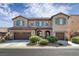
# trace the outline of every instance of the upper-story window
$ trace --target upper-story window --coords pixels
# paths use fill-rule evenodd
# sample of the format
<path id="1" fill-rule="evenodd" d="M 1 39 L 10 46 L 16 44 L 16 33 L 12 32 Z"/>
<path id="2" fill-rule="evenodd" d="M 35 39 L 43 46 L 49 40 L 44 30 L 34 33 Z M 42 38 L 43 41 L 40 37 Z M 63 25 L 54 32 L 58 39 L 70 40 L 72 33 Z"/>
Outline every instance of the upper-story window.
<path id="1" fill-rule="evenodd" d="M 36 21 L 35 25 L 37 26 L 41 26 L 39 27 L 44 26 L 44 22 L 42 21 Z"/>
<path id="2" fill-rule="evenodd" d="M 24 26 L 24 21 L 22 20 L 17 20 L 16 22 L 16 26 Z"/>
<path id="3" fill-rule="evenodd" d="M 55 24 L 60 25 L 65 25 L 67 21 L 66 22 L 66 18 L 56 18 L 55 20 Z"/>
<path id="4" fill-rule="evenodd" d="M 49 24 L 46 22 L 45 21 L 44 26 L 48 26 Z"/>

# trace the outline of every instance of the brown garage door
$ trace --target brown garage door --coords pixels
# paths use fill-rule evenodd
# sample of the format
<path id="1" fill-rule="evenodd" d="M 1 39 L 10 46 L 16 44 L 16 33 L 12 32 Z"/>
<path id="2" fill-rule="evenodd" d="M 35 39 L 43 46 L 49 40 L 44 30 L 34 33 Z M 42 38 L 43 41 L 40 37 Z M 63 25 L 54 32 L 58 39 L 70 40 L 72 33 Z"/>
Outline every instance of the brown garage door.
<path id="1" fill-rule="evenodd" d="M 56 34 L 56 38 L 57 37 L 59 38 L 57 39 L 64 40 L 64 32 L 57 32 Z"/>
<path id="2" fill-rule="evenodd" d="M 18 39 L 22 39 L 20 40 L 24 39 L 28 39 L 31 35 L 31 33 L 30 32 L 24 33 L 25 32 L 19 33 L 18 32 L 14 33 L 14 35 L 15 40 Z"/>

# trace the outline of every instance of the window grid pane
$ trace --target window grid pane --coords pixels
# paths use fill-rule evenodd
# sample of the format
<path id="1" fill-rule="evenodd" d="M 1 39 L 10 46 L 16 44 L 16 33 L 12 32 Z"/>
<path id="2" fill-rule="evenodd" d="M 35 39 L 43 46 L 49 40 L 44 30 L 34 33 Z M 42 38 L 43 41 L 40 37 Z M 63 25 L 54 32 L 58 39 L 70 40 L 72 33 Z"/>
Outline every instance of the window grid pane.
<path id="1" fill-rule="evenodd" d="M 24 21 L 20 20 L 17 20 L 16 22 L 16 26 L 24 26 Z"/>
<path id="2" fill-rule="evenodd" d="M 55 20 L 55 24 L 62 25 L 66 24 L 66 19 L 64 18 L 58 18 Z"/>
<path id="3" fill-rule="evenodd" d="M 42 21 L 37 21 L 36 24 L 36 26 L 40 26 L 38 27 L 44 26 L 44 22 Z"/>

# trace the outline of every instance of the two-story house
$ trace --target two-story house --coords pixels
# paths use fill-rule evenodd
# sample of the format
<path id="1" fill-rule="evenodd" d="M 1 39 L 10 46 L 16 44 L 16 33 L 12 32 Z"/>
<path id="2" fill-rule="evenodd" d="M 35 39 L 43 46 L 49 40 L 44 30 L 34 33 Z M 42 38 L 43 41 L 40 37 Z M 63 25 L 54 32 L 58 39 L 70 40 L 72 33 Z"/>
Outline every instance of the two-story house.
<path id="1" fill-rule="evenodd" d="M 44 37 L 46 37 L 50 35 L 52 35 L 58 37 L 60 39 L 64 39 L 69 38 L 74 35 L 79 35 L 79 15 L 67 15 L 63 13 L 62 14 L 61 12 L 57 14 L 52 16 L 53 17 L 47 18 L 29 18 L 29 19 L 25 17 L 21 16 L 18 16 L 12 19 L 13 21 L 13 27 L 11 28 L 9 28 L 9 30 L 11 33 L 12 34 L 8 37 L 11 39 L 15 39 L 13 40 L 20 39 L 27 39 L 32 35 L 36 35 Z"/>

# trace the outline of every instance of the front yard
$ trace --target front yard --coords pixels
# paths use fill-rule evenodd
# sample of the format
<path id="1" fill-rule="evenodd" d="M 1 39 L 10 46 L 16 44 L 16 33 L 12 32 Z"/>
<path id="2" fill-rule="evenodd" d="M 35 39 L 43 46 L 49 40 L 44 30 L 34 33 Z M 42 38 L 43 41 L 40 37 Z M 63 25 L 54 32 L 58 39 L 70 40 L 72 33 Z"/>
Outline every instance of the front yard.
<path id="1" fill-rule="evenodd" d="M 28 45 L 29 42 L 24 40 L 8 40 L 10 41 L 6 41 L 2 43 L 0 43 L 0 48 L 50 48 L 61 47 L 65 47 L 60 45 L 59 45 L 55 43 L 49 43 L 49 44 L 44 46 L 36 45 Z"/>
<path id="2" fill-rule="evenodd" d="M 63 45 L 63 46 L 56 43 L 49 43 L 49 44 L 44 46 L 36 45 L 28 45 L 29 42 L 25 40 L 8 40 L 10 41 L 6 41 L 2 43 L 0 43 L 0 48 L 58 48 L 62 47 L 62 48 L 66 47 L 79 46 L 79 45 L 77 45 L 70 43 L 72 45 Z M 67 42 L 67 41 L 66 40 L 66 42 Z"/>
<path id="3" fill-rule="evenodd" d="M 59 39 L 53 36 L 49 36 L 47 39 L 37 36 L 31 36 L 28 41 L 26 40 L 5 40 L 4 42 L 0 42 L 0 48 L 34 48 L 37 47 L 37 48 L 41 47 L 39 48 L 43 47 L 42 48 L 47 47 L 51 48 L 49 47 L 61 47 L 74 46 L 79 46 L 78 42 L 79 42 L 78 39 L 79 41 L 79 37 L 71 39 L 73 40 L 73 42 L 77 42 L 77 44 L 70 42 L 72 41 L 59 40 L 57 40 Z M 76 41 L 76 40 L 77 40 L 77 41 Z"/>

